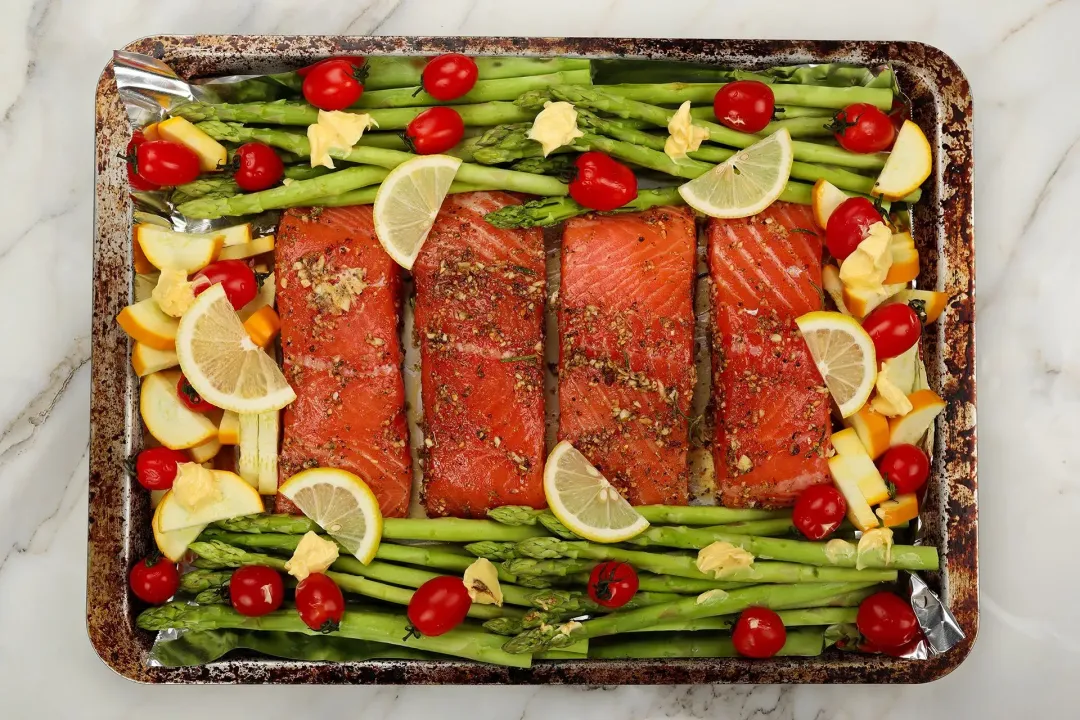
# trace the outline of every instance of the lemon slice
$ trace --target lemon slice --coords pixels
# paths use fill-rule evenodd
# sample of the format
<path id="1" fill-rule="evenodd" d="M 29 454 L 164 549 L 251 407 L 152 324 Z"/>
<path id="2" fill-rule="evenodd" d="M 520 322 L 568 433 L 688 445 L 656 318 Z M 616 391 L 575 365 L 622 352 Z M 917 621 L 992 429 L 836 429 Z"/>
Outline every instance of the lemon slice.
<path id="1" fill-rule="evenodd" d="M 410 269 L 435 221 L 437 214 L 461 163 L 460 159 L 444 155 L 427 155 L 408 160 L 392 170 L 379 186 L 373 206 L 373 220 L 378 239 L 388 254 L 404 268 Z"/>
<path id="2" fill-rule="evenodd" d="M 544 471 L 544 490 L 550 508 L 562 524 L 581 537 L 594 542 L 613 543 L 628 540 L 645 530 L 650 524 L 619 493 L 601 473 L 569 442 L 563 441 L 556 445 L 548 457 Z"/>
<path id="3" fill-rule="evenodd" d="M 216 406 L 233 412 L 251 414 L 282 409 L 297 397 L 273 358 L 252 342 L 228 299 L 221 284 L 216 284 L 199 295 L 180 321 L 176 336 L 176 351 L 181 369 L 189 382 L 204 399 Z"/>
<path id="4" fill-rule="evenodd" d="M 363 480 L 350 472 L 333 468 L 312 468 L 296 474 L 279 487 L 278 492 L 291 501 L 309 518 L 318 524 L 359 561 L 366 564 L 373 559 L 380 543 L 383 525 L 382 515 L 375 495 Z"/>
<path id="5" fill-rule="evenodd" d="M 914 122 L 907 120 L 902 125 L 884 166 L 871 191 L 872 196 L 882 195 L 891 200 L 900 199 L 913 192 L 928 178 L 932 170 L 932 149 L 924 133 Z"/>
<path id="6" fill-rule="evenodd" d="M 752 216 L 766 209 L 782 194 L 788 181 L 793 161 L 792 140 L 786 128 L 735 154 L 703 175 L 679 187 L 679 193 L 687 203 L 696 210 L 712 217 L 725 218 L 739 218 Z"/>
<path id="7" fill-rule="evenodd" d="M 816 311 L 797 318 L 796 322 L 831 395 L 837 404 L 842 417 L 851 417 L 863 407 L 875 385 L 877 374 L 876 352 L 872 340 L 856 319 L 838 312 Z"/>
<path id="8" fill-rule="evenodd" d="M 200 524 L 163 533 L 160 529 L 160 515 L 163 505 L 159 504 L 152 518 L 152 529 L 155 542 L 162 555 L 174 562 L 179 562 L 183 557 L 189 545 L 196 540 L 205 528 L 206 524 Z"/>

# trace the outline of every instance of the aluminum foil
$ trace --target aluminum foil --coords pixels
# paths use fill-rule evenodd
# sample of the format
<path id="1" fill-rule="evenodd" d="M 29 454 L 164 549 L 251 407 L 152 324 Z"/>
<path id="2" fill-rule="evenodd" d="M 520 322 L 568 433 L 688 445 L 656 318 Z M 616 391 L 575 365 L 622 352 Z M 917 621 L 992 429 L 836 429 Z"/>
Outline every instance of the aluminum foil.
<path id="1" fill-rule="evenodd" d="M 936 655 L 944 653 L 964 639 L 965 635 L 956 619 L 940 599 L 916 573 L 909 573 L 909 586 L 911 594 L 911 603 L 924 635 L 925 643 L 931 654 Z"/>

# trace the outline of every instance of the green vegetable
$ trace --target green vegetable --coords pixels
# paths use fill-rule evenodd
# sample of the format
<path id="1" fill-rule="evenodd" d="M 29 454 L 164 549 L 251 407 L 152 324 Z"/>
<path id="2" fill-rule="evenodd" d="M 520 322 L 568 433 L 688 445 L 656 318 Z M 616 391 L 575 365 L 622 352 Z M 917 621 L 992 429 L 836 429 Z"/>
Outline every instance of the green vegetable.
<path id="1" fill-rule="evenodd" d="M 709 580 L 703 580 L 643 572 L 639 572 L 638 576 L 639 580 L 639 589 L 643 591 L 682 594 L 698 594 L 714 589 L 731 590 L 749 586 L 754 583 L 746 583 Z M 572 575 L 568 579 L 573 585 L 586 586 L 590 580 L 589 574 Z"/>
<path id="2" fill-rule="evenodd" d="M 720 636 L 709 633 L 675 632 L 657 636 L 637 637 L 592 644 L 588 656 L 595 659 L 676 658 L 698 658 L 739 657 L 730 636 Z M 794 630 L 787 633 L 785 643 L 776 656 L 818 656 L 824 651 L 824 630 Z"/>
<path id="3" fill-rule="evenodd" d="M 559 577 L 591 570 L 596 563 L 590 560 L 568 559 L 548 559 L 544 560 L 526 557 L 520 557 L 513 560 L 506 561 L 500 565 L 512 576 L 545 577 L 543 576 Z"/>
<path id="4" fill-rule="evenodd" d="M 809 85 L 892 87 L 892 71 L 888 67 L 872 69 L 859 65 L 840 63 L 829 63 L 811 66 L 803 65 L 774 67 L 750 71 L 724 68 L 712 63 L 695 63 L 676 61 L 614 58 L 592 60 L 593 80 L 595 84 L 683 82 L 708 82 L 721 83 L 749 79 L 769 83 L 793 83 Z"/>
<path id="5" fill-rule="evenodd" d="M 557 85 L 591 85 L 589 70 L 570 70 L 547 74 L 487 80 L 478 80 L 468 93 L 450 101 L 441 101 L 431 96 L 418 86 L 369 91 L 365 91 L 356 104 L 354 109 L 377 109 L 440 105 L 460 105 L 513 100 L 524 93 L 548 88 Z"/>
<path id="6" fill-rule="evenodd" d="M 683 506 L 645 505 L 634 508 L 652 525 L 719 525 L 737 522 L 791 518 L 791 510 L 771 510 L 730 508 L 719 506 Z M 526 506 L 506 506 L 489 511 L 489 516 L 507 524 L 534 524 L 539 516 L 549 511 L 532 509 Z M 672 194 L 667 196 L 667 200 L 677 196 L 673 187 L 664 191 Z M 529 518 L 533 518 L 533 522 L 528 522 Z"/>
<path id="7" fill-rule="evenodd" d="M 526 527 L 511 527 L 489 520 L 476 520 L 452 518 L 424 519 L 384 518 L 383 540 L 425 540 L 447 542 L 503 541 L 510 542 L 546 535 L 542 529 Z"/>
<path id="8" fill-rule="evenodd" d="M 858 608 L 842 607 L 816 607 L 796 610 L 781 610 L 777 612 L 786 628 L 805 626 L 824 626 L 841 623 L 855 623 Z M 738 619 L 738 615 L 703 618 L 681 622 L 661 623 L 640 629 L 635 632 L 650 632 L 723 631 L 730 630 Z M 489 622 L 497 622 L 497 619 Z"/>
<path id="9" fill-rule="evenodd" d="M 585 613 L 606 613 L 613 612 L 613 608 L 607 608 L 592 601 L 584 592 L 563 590 L 540 590 L 529 594 L 529 600 L 533 606 L 546 612 L 558 611 L 571 613 L 576 616 Z M 619 610 L 654 605 L 680 599 L 679 595 L 671 593 L 659 593 L 643 591 L 638 591 L 626 605 L 622 606 Z"/>
<path id="10" fill-rule="evenodd" d="M 772 87 L 775 103 L 820 108 L 842 109 L 854 103 L 868 103 L 886 111 L 892 109 L 893 95 L 891 88 L 844 87 L 792 84 L 774 84 Z M 660 105 L 678 105 L 687 101 L 694 103 L 712 103 L 716 94 L 726 83 L 698 83 L 672 82 L 663 84 L 631 84 L 603 85 L 604 92 L 624 98 Z"/>
<path id="11" fill-rule="evenodd" d="M 516 171 L 550 175 L 566 182 L 573 171 L 576 156 L 567 154 L 554 154 L 546 158 L 542 157 L 524 158 L 513 163 L 509 168 Z"/>
<path id="12" fill-rule="evenodd" d="M 211 104 L 198 102 L 186 103 L 172 110 L 171 114 L 196 122 L 211 120 L 261 124 L 307 126 L 318 122 L 318 109 L 303 102 L 290 102 L 282 100 L 276 102 L 237 104 Z M 536 113 L 527 111 L 509 102 L 492 102 L 473 105 L 461 105 L 454 107 L 466 126 L 487 126 L 532 120 Z M 381 131 L 405 129 L 416 116 L 430 108 L 424 107 L 403 108 L 365 111 L 359 110 L 350 111 L 356 113 L 365 112 L 371 116 Z"/>
<path id="13" fill-rule="evenodd" d="M 494 562 L 498 562 L 515 559 L 517 556 L 514 550 L 515 543 L 509 542 L 480 541 L 468 544 L 465 547 L 469 552 L 479 558 L 485 558 Z"/>
<path id="14" fill-rule="evenodd" d="M 563 71 L 588 70 L 590 66 L 589 59 L 518 57 L 497 56 L 489 57 L 480 56 L 473 58 L 476 63 L 479 81 L 540 75 Z M 364 84 L 366 92 L 391 88 L 401 88 L 420 85 L 422 72 L 430 57 L 372 56 L 367 58 L 368 74 Z"/>
<path id="15" fill-rule="evenodd" d="M 378 187 L 369 187 L 329 197 L 320 198 L 311 202 L 311 206 L 336 207 L 373 204 L 377 193 Z M 455 182 L 450 185 L 448 194 L 455 194 L 500 189 L 494 186 L 484 186 Z"/>
<path id="16" fill-rule="evenodd" d="M 520 205 L 509 205 L 486 215 L 485 219 L 495 227 L 508 228 L 546 227 L 586 213 L 592 212 L 569 197 L 537 199 Z M 685 205 L 676 187 L 649 190 L 639 190 L 638 195 L 635 199 L 615 212 L 634 212 L 664 205 Z"/>
<path id="17" fill-rule="evenodd" d="M 302 515 L 280 514 L 258 514 L 238 517 L 213 523 L 212 527 L 236 533 L 260 534 L 265 533 L 303 535 L 309 532 L 323 532 L 318 524 Z"/>
<path id="18" fill-rule="evenodd" d="M 232 570 L 216 570 L 194 569 L 180 576 L 179 591 L 188 594 L 196 594 L 211 589 L 223 587 L 231 580 Z"/>
<path id="19" fill-rule="evenodd" d="M 173 190 L 169 200 L 176 204 L 181 204 L 187 201 L 211 195 L 218 197 L 226 197 L 240 193 L 240 188 L 231 176 L 208 176 L 199 178 L 189 183 L 177 186 Z"/>

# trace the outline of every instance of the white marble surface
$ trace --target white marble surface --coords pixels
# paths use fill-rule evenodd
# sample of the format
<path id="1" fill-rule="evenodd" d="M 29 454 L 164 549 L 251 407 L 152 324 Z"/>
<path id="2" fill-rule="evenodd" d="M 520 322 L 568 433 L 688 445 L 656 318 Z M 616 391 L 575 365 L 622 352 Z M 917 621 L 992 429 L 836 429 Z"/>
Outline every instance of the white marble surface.
<path id="1" fill-rule="evenodd" d="M 7 718 L 185 718 L 208 712 L 225 717 L 290 717 L 500 718 L 814 718 L 990 718 L 1076 716 L 1073 686 L 1080 667 L 1080 632 L 1072 593 L 1080 591 L 1071 544 L 1080 503 L 1078 424 L 1080 420 L 1080 330 L 1073 310 L 1080 302 L 1080 251 L 1071 230 L 1080 183 L 1080 46 L 1073 35 L 1080 24 L 1080 0 L 915 0 L 886 6 L 840 0 L 635 1 L 387 0 L 310 0 L 143 2 L 132 0 L 4 0 L 5 21 L 0 31 L 0 216 L 0 387 L 0 716 Z M 939 46 L 957 60 L 973 83 L 976 105 L 982 585 L 982 629 L 972 655 L 954 674 L 927 687 L 426 688 L 314 688 L 142 687 L 117 677 L 96 658 L 84 631 L 84 609 L 92 211 L 92 100 L 96 78 L 113 49 L 146 34 L 195 32 L 579 35 L 916 39 Z"/>

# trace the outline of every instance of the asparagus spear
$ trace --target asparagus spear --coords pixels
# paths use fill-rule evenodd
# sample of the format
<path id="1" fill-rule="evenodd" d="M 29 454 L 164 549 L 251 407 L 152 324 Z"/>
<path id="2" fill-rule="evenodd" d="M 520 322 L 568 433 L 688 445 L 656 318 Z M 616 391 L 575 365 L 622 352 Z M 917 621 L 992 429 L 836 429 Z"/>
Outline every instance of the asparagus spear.
<path id="1" fill-rule="evenodd" d="M 696 529 L 676 526 L 672 527 L 650 527 L 631 540 L 632 544 L 646 547 L 655 545 L 688 549 L 701 549 L 714 542 L 727 542 L 742 548 L 756 556 L 816 566 L 847 568 L 861 567 L 872 568 L 889 568 L 911 570 L 938 570 L 938 555 L 935 547 L 892 545 L 888 563 L 885 548 L 868 550 L 859 557 L 855 546 L 849 543 L 840 547 L 830 547 L 825 543 L 734 534 L 725 531 L 722 527 Z M 518 545 L 516 551 L 528 556 L 535 557 Z"/>
<path id="2" fill-rule="evenodd" d="M 304 102 L 283 101 L 237 104 L 211 104 L 199 102 L 186 103 L 173 109 L 171 114 L 196 122 L 211 120 L 247 123 L 301 126 L 311 125 L 318 121 L 318 109 Z M 492 102 L 473 105 L 460 105 L 455 108 L 466 126 L 487 126 L 532 120 L 536 112 L 526 110 L 510 102 Z M 411 121 L 429 107 L 410 107 L 370 111 L 356 110 L 351 112 L 367 112 L 383 131 L 405 129 Z"/>
<path id="3" fill-rule="evenodd" d="M 722 525 L 736 522 L 779 519 L 791 519 L 791 510 L 771 510 L 731 508 L 719 506 L 689 506 L 643 505 L 635 508 L 651 525 Z M 505 506 L 488 511 L 489 517 L 510 525 L 535 524 L 541 514 L 549 511 L 535 509 L 525 506 Z M 673 193 L 667 198 L 678 197 L 672 188 L 664 190 Z"/>
<path id="4" fill-rule="evenodd" d="M 605 607 L 594 602 L 584 592 L 563 590 L 542 590 L 529 594 L 529 600 L 534 607 L 547 612 L 556 611 L 570 612 L 576 615 L 586 613 L 606 613 L 613 612 L 612 608 Z M 639 591 L 632 597 L 628 603 L 619 609 L 630 609 L 663 603 L 681 599 L 679 594 Z"/>
<path id="5" fill-rule="evenodd" d="M 500 565 L 512 576 L 526 576 L 533 577 L 544 576 L 559 577 L 582 572 L 591 571 L 596 562 L 586 559 L 538 559 L 526 557 L 520 557 L 513 560 L 506 561 Z"/>
<path id="6" fill-rule="evenodd" d="M 368 187 L 329 197 L 319 198 L 311 202 L 311 206 L 336 207 L 373 204 L 377 193 L 378 187 Z M 478 185 L 456 182 L 452 182 L 447 194 L 465 193 L 500 189 L 495 185 Z"/>
<path id="7" fill-rule="evenodd" d="M 493 562 L 500 562 L 515 559 L 517 556 L 514 550 L 515 543 L 509 542 L 480 541 L 468 544 L 464 547 L 471 553 L 480 558 L 485 558 Z"/>
<path id="8" fill-rule="evenodd" d="M 836 87 L 794 84 L 775 84 L 770 86 L 776 103 L 818 108 L 842 109 L 853 103 L 868 103 L 886 111 L 892 109 L 893 95 L 891 88 Z M 604 92 L 629 99 L 649 102 L 658 105 L 678 105 L 687 101 L 694 103 L 712 103 L 716 94 L 726 83 L 684 83 L 675 82 L 662 84 L 624 84 L 603 86 Z"/>
<path id="9" fill-rule="evenodd" d="M 507 190 L 542 195 L 568 195 L 568 187 L 554 178 L 489 167 L 464 162 L 460 165 L 455 177 L 457 181 L 470 184 L 495 186 Z M 239 142 L 258 141 L 304 155 L 309 155 L 310 147 L 307 138 L 296 133 L 278 130 L 247 127 L 240 125 L 209 121 L 199 123 L 198 127 L 215 139 Z M 409 153 L 380 148 L 356 146 L 346 151 L 334 151 L 330 153 L 333 157 L 353 163 L 375 165 L 390 169 L 416 156 Z M 336 194 L 327 191 L 326 196 Z"/>
<path id="10" fill-rule="evenodd" d="M 573 170 L 576 156 L 565 154 L 558 155 L 554 154 L 546 158 L 542 157 L 524 158 L 513 163 L 510 168 L 515 171 L 549 175 L 564 181 L 568 180 Z"/>
<path id="11" fill-rule="evenodd" d="M 840 607 L 817 607 L 797 610 L 781 610 L 777 612 L 785 627 L 822 626 L 843 623 L 855 623 L 858 608 Z M 662 622 L 648 627 L 644 627 L 634 632 L 674 632 L 697 631 L 722 631 L 731 630 L 738 618 L 737 614 L 729 616 L 719 616 L 679 622 Z M 503 619 L 495 619 L 488 622 L 498 622 Z"/>
<path id="12" fill-rule="evenodd" d="M 731 590 L 746 587 L 754 583 L 729 582 L 713 580 L 703 580 L 650 573 L 646 572 L 638 572 L 639 589 L 643 591 L 682 594 L 698 594 L 714 589 Z M 573 575 L 567 578 L 572 585 L 585 586 L 590 582 L 590 575 L 582 573 Z"/>
<path id="13" fill-rule="evenodd" d="M 421 86 L 379 90 L 364 93 L 353 107 L 363 109 L 379 109 L 439 105 L 459 105 L 513 100 L 527 92 L 544 89 L 557 85 L 591 85 L 591 77 L 587 69 L 556 72 L 547 74 L 477 81 L 468 93 L 448 101 L 441 101 L 425 92 Z"/>
<path id="14" fill-rule="evenodd" d="M 531 664 L 529 655 L 512 655 L 499 648 L 502 638 L 472 629 L 458 628 L 436 637 L 422 636 L 418 638 L 406 631 L 410 621 L 403 615 L 349 608 L 345 613 L 335 637 L 340 637 L 379 642 L 500 665 L 516 667 L 527 667 Z M 296 612 L 291 610 L 280 610 L 258 617 L 243 616 L 230 607 L 221 605 L 196 606 L 178 602 L 147 609 L 137 617 L 137 626 L 146 630 L 183 629 L 187 630 L 238 629 L 293 632 L 314 635 L 319 633 L 308 628 Z"/>
<path id="15" fill-rule="evenodd" d="M 232 570 L 209 570 L 195 569 L 180 576 L 179 591 L 190 594 L 196 594 L 210 589 L 222 587 L 229 582 L 232 576 Z"/>
<path id="16" fill-rule="evenodd" d="M 792 603 L 822 600 L 864 587 L 856 583 L 816 583 L 789 585 L 758 585 L 728 592 L 720 591 L 623 612 L 616 612 L 579 623 L 571 623 L 557 627 L 540 627 L 523 632 L 506 642 L 503 649 L 511 653 L 530 653 L 571 644 L 582 639 L 629 632 L 661 622 L 685 621 L 737 613 L 751 606 L 774 607 Z"/>
<path id="17" fill-rule="evenodd" d="M 200 605 L 221 604 L 227 604 L 232 601 L 227 590 L 222 587 L 212 587 L 197 593 L 194 597 L 194 601 Z"/>
<path id="18" fill-rule="evenodd" d="M 493 521 L 450 518 L 427 519 L 385 518 L 383 522 L 383 540 L 423 540 L 449 542 L 467 542 L 488 540 L 516 542 L 527 538 L 541 536 L 545 534 L 540 528 L 513 528 Z M 265 533 L 302 535 L 308 532 L 322 533 L 321 527 L 306 517 L 282 514 L 250 515 L 214 523 L 214 527 L 238 533 L 260 534 Z"/>
<path id="19" fill-rule="evenodd" d="M 173 189 L 170 199 L 173 203 L 178 204 L 210 195 L 221 197 L 235 195 L 241 191 L 232 176 L 211 176 L 209 177 L 201 177 L 189 183 L 177 186 Z"/>
<path id="20" fill-rule="evenodd" d="M 768 536 L 786 535 L 792 532 L 794 528 L 791 518 L 780 518 L 778 519 L 739 522 L 716 526 L 715 529 L 730 533 L 745 535 Z"/>
<path id="21" fill-rule="evenodd" d="M 515 552 L 522 557 L 542 559 L 569 558 L 597 560 L 616 560 L 629 563 L 639 570 L 696 579 L 713 579 L 698 569 L 694 557 L 636 551 L 586 542 L 570 542 L 548 537 L 525 540 L 516 545 Z M 809 583 L 828 582 L 885 582 L 896 580 L 895 570 L 858 570 L 846 567 L 820 567 L 780 562 L 756 562 L 748 568 L 732 568 L 719 579 L 735 582 Z M 730 535 L 741 540 L 749 536 Z"/>
<path id="22" fill-rule="evenodd" d="M 319 525 L 305 516 L 301 515 L 281 514 L 258 514 L 238 517 L 213 523 L 211 527 L 235 533 L 260 534 L 265 533 L 303 535 L 309 532 L 322 533 Z"/>
<path id="23" fill-rule="evenodd" d="M 334 170 L 323 166 L 311 167 L 308 165 L 289 165 L 284 168 L 283 177 L 293 180 L 305 180 L 323 176 L 334 172 Z"/>
<path id="24" fill-rule="evenodd" d="M 700 633 L 673 633 L 658 637 L 619 639 L 606 643 L 590 646 L 589 657 L 596 659 L 635 659 L 739 657 L 731 637 Z M 788 631 L 784 644 L 776 656 L 818 656 L 824 651 L 824 629 Z"/>
<path id="25" fill-rule="evenodd" d="M 511 205 L 485 215 L 486 221 L 499 228 L 513 228 L 546 227 L 592 211 L 568 197 L 538 199 L 519 205 Z M 635 212 L 662 205 L 681 205 L 685 204 L 676 187 L 648 190 L 641 190 L 635 199 L 615 212 Z"/>
<path id="26" fill-rule="evenodd" d="M 486 57 L 474 57 L 477 68 L 479 81 L 537 75 L 570 70 L 587 70 L 591 67 L 589 59 L 558 58 L 508 57 L 504 56 Z M 413 56 L 373 56 L 367 58 L 368 74 L 364 84 L 366 91 L 415 86 L 420 84 L 423 70 L 429 58 Z M 299 83 L 295 85 L 299 91 Z"/>

